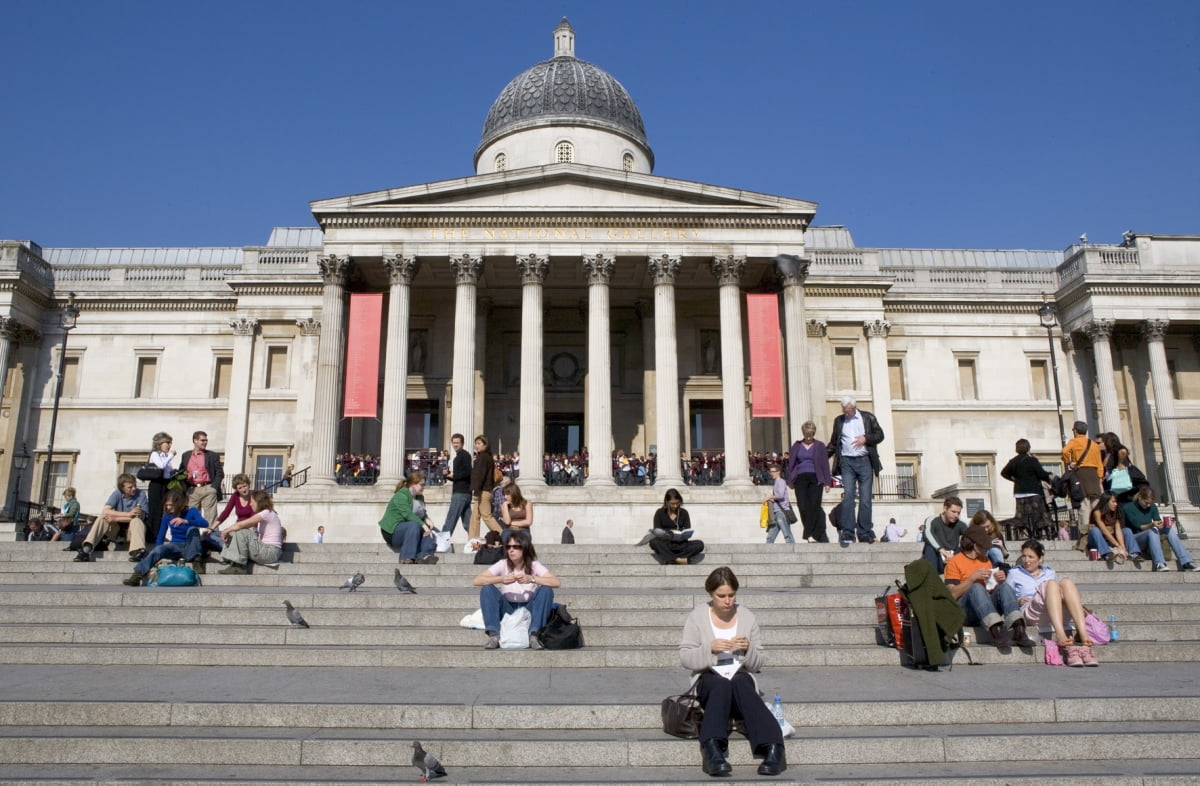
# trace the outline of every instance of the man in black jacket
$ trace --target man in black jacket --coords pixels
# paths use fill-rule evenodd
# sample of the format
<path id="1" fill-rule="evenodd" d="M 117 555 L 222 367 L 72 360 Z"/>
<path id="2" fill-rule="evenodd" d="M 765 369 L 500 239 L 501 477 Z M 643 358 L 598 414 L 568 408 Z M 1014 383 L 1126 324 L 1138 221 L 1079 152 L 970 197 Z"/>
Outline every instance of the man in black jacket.
<path id="1" fill-rule="evenodd" d="M 876 446 L 884 440 L 885 435 L 873 413 L 857 409 L 855 397 L 843 395 L 841 402 L 843 413 L 835 419 L 831 438 L 826 449 L 833 460 L 832 474 L 842 476 L 844 492 L 839 541 L 844 546 L 854 542 L 856 537 L 861 542 L 872 543 L 876 540 L 872 522 L 872 497 L 874 477 L 881 472 L 882 467 Z M 854 513 L 856 499 L 858 503 L 857 518 Z"/>
<path id="2" fill-rule="evenodd" d="M 193 435 L 193 450 L 183 453 L 180 457 L 179 468 L 187 472 L 187 501 L 189 506 L 199 509 L 202 515 L 210 524 L 215 521 L 217 514 L 217 505 L 223 499 L 222 485 L 224 477 L 224 470 L 218 454 L 207 449 L 208 435 L 203 431 L 196 431 Z M 150 527 L 157 527 L 157 523 L 153 523 Z"/>
<path id="3" fill-rule="evenodd" d="M 480 518 L 490 530 L 499 532 L 502 528 L 495 519 L 492 510 L 492 490 L 494 486 L 494 462 L 486 436 L 480 435 L 475 438 L 474 444 L 476 453 L 470 476 L 470 492 L 472 496 L 472 508 L 468 531 L 469 538 L 478 537 Z"/>
<path id="4" fill-rule="evenodd" d="M 465 438 L 461 433 L 454 433 L 452 437 L 453 458 L 445 473 L 446 478 L 451 481 L 452 486 L 449 510 L 442 530 L 452 534 L 460 520 L 464 530 L 469 531 L 471 512 L 471 483 L 472 469 L 471 456 L 464 448 Z"/>

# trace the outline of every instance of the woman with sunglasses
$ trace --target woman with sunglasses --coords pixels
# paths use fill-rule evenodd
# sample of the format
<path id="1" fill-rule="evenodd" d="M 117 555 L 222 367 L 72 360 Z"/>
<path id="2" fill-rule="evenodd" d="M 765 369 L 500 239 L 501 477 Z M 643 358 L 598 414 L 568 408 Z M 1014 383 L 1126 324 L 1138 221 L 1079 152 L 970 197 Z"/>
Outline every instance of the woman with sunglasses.
<path id="1" fill-rule="evenodd" d="M 529 648 L 541 649 L 537 636 L 545 624 L 553 603 L 553 590 L 561 586 L 559 580 L 538 560 L 528 530 L 516 529 L 510 531 L 505 540 L 505 558 L 498 561 L 475 577 L 473 584 L 480 587 L 480 603 L 487 639 L 484 649 L 498 649 L 500 645 L 499 629 L 502 616 L 524 606 L 531 614 Z"/>

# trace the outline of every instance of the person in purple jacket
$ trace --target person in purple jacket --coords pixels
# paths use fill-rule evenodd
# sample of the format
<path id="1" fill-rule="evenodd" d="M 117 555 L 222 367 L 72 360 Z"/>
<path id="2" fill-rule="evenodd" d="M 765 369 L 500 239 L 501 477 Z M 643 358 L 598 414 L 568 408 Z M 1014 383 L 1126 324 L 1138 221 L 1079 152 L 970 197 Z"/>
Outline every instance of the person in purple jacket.
<path id="1" fill-rule="evenodd" d="M 190 561 L 197 574 L 204 574 L 204 537 L 211 532 L 208 523 L 196 508 L 188 507 L 186 497 L 178 489 L 166 492 L 163 501 L 163 513 L 155 547 L 136 564 L 132 574 L 122 582 L 128 586 L 140 586 L 152 567 L 163 559 L 182 559 Z M 167 542 L 165 537 L 170 531 L 171 541 Z"/>
<path id="2" fill-rule="evenodd" d="M 802 538 L 809 543 L 829 542 L 824 514 L 821 504 L 823 493 L 833 486 L 826 445 L 815 438 L 816 426 L 811 420 L 801 425 L 803 439 L 794 442 L 789 452 L 785 477 L 786 481 L 795 491 L 799 515 L 802 525 Z"/>

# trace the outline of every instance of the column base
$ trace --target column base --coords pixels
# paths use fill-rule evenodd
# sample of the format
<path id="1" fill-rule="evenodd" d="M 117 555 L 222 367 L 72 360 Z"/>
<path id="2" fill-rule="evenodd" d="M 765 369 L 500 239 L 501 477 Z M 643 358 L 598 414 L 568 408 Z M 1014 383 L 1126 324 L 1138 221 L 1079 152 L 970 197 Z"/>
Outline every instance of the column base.
<path id="1" fill-rule="evenodd" d="M 590 477 L 585 480 L 584 487 L 595 486 L 616 486 L 615 481 L 610 477 Z"/>
<path id="2" fill-rule="evenodd" d="M 542 477 L 538 476 L 533 476 L 527 477 L 523 475 L 516 480 L 516 482 L 522 489 L 535 488 L 544 488 L 548 485 Z"/>
<path id="3" fill-rule="evenodd" d="M 334 486 L 338 485 L 335 479 L 331 476 L 318 476 L 312 477 L 304 484 L 306 485 L 325 486 Z"/>
<path id="4" fill-rule="evenodd" d="M 723 481 L 721 485 L 725 487 L 749 487 L 754 485 L 751 479 L 747 477 L 743 478 L 731 478 L 727 476 Z"/>

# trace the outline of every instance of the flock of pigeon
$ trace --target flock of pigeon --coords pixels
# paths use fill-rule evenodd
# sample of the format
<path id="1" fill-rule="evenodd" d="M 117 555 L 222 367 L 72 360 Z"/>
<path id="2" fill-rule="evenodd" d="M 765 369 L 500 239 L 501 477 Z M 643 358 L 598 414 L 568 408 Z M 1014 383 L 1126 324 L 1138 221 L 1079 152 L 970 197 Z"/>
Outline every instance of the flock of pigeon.
<path id="1" fill-rule="evenodd" d="M 420 781 L 424 782 L 447 775 L 445 768 L 434 754 L 423 749 L 419 741 L 414 741 L 412 745 L 413 749 L 412 763 L 422 773 Z M 289 623 L 294 627 L 310 628 L 311 627 L 289 600 L 283 601 Z M 416 594 L 416 588 L 396 569 L 394 575 L 394 585 L 399 592 L 406 594 Z M 366 577 L 361 572 L 357 572 L 338 588 L 354 592 L 365 583 Z"/>

